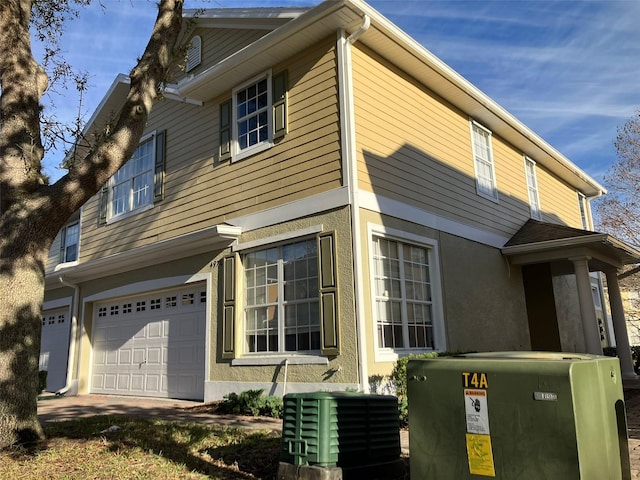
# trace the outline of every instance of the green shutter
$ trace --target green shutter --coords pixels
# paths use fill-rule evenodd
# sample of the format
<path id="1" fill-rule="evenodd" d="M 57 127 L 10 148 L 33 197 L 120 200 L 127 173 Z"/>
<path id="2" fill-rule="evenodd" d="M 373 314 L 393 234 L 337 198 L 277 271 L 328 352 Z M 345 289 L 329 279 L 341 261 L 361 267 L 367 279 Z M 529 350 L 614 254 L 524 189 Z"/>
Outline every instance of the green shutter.
<path id="1" fill-rule="evenodd" d="M 287 128 L 287 107 L 286 103 L 287 93 L 287 70 L 273 76 L 272 82 L 273 108 L 274 136 L 274 140 L 282 137 L 286 134 Z"/>
<path id="2" fill-rule="evenodd" d="M 100 193 L 99 202 L 99 213 L 98 224 L 101 225 L 106 224 L 107 218 L 109 190 L 108 183 L 110 182 L 108 181 L 102 188 Z"/>
<path id="3" fill-rule="evenodd" d="M 235 357 L 234 346 L 235 348 L 235 292 L 236 288 L 235 275 L 235 256 L 230 256 L 223 259 L 223 307 L 222 330 L 222 348 L 221 357 L 224 359 L 230 359 Z"/>
<path id="4" fill-rule="evenodd" d="M 321 335 L 321 354 L 328 356 L 334 356 L 340 354 L 339 343 L 339 328 L 337 298 L 337 286 L 335 256 L 335 234 L 332 232 L 319 234 L 319 259 L 320 291 Z"/>
<path id="5" fill-rule="evenodd" d="M 164 188 L 165 166 L 166 136 L 166 130 L 163 130 L 156 133 L 155 142 L 155 157 L 154 180 L 154 203 L 160 201 L 164 198 Z"/>
<path id="6" fill-rule="evenodd" d="M 59 263 L 64 263 L 65 261 L 65 252 L 66 244 L 65 246 L 66 238 L 66 233 L 67 227 L 63 227 L 59 233 L 60 237 L 60 250 Z"/>
<path id="7" fill-rule="evenodd" d="M 231 158 L 231 117 L 232 101 L 230 99 L 220 104 L 220 117 L 219 121 L 220 125 L 219 138 L 220 142 L 219 151 L 219 161 L 227 160 Z"/>

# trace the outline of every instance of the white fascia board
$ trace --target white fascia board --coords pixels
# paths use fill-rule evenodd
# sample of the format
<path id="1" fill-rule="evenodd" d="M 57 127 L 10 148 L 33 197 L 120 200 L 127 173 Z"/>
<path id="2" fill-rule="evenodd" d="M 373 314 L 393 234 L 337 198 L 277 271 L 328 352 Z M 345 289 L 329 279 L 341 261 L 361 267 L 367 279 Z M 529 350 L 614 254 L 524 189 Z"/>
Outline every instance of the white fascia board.
<path id="1" fill-rule="evenodd" d="M 608 238 L 608 234 L 597 234 L 593 234 L 577 237 L 570 237 L 564 238 L 530 243 L 526 244 L 509 246 L 501 248 L 502 253 L 505 255 L 513 255 L 523 253 L 529 253 L 539 251 L 543 251 L 558 248 L 591 244 L 595 242 L 600 242 L 605 243 Z"/>
<path id="2" fill-rule="evenodd" d="M 62 274 L 68 281 L 79 282 L 116 274 L 184 258 L 206 252 L 228 247 L 235 242 L 242 232 L 242 227 L 220 224 L 187 234 L 153 243 L 148 245 L 70 266 L 58 269 L 47 277 L 57 278 Z"/>
<path id="3" fill-rule="evenodd" d="M 200 10 L 196 9 L 187 9 L 183 11 L 183 20 L 188 21 L 195 20 L 197 27 L 206 28 L 235 29 L 274 30 L 289 21 L 298 17 L 306 12 L 310 8 L 284 7 L 276 7 L 272 8 L 217 8 Z"/>

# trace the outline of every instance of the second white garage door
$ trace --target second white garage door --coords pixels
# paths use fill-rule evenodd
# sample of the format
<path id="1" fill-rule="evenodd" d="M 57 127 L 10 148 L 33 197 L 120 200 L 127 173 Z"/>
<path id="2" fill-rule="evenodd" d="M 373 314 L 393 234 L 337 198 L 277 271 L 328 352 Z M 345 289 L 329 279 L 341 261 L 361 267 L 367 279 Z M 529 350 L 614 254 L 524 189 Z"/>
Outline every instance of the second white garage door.
<path id="1" fill-rule="evenodd" d="M 205 344 L 206 318 L 206 289 L 204 284 L 103 302 L 94 306 L 92 381 L 91 393 L 146 396 L 202 400 L 204 396 Z"/>

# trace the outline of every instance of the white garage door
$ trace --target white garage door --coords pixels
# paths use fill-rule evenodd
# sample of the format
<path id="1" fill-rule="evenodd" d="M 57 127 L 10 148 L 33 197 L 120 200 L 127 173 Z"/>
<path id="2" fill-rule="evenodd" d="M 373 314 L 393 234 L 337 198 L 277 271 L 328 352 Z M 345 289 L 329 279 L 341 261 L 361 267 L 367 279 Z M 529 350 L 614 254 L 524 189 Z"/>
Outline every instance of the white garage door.
<path id="1" fill-rule="evenodd" d="M 146 396 L 202 400 L 204 396 L 205 344 L 206 314 L 206 292 L 205 283 L 192 286 L 103 302 L 95 305 L 94 310 L 92 384 L 91 393 Z"/>
<path id="2" fill-rule="evenodd" d="M 55 392 L 65 387 L 66 383 L 67 363 L 69 347 L 69 333 L 70 329 L 69 312 L 69 307 L 47 310 L 43 311 L 39 369 L 48 371 L 47 378 L 46 391 Z"/>

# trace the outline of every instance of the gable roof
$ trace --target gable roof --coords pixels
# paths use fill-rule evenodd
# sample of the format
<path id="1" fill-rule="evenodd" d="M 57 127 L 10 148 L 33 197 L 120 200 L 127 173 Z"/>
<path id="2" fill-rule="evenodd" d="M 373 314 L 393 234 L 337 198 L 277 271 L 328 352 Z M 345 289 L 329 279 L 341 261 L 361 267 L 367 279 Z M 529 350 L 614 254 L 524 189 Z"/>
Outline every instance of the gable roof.
<path id="1" fill-rule="evenodd" d="M 555 224 L 529 219 L 511 238 L 505 245 L 506 247 L 558 240 L 576 239 L 580 238 L 583 239 L 588 237 L 592 238 L 599 237 L 606 234 L 581 229 L 573 228 L 565 225 Z"/>
<path id="2" fill-rule="evenodd" d="M 588 257 L 594 270 L 603 270 L 609 267 L 621 268 L 623 265 L 640 263 L 640 251 L 634 247 L 623 242 L 607 234 L 574 228 L 563 225 L 548 223 L 529 219 L 512 237 L 501 250 L 504 255 L 510 258 L 511 263 L 523 265 L 538 263 L 554 262 L 558 264 L 570 262 L 571 258 L 583 256 Z"/>

